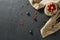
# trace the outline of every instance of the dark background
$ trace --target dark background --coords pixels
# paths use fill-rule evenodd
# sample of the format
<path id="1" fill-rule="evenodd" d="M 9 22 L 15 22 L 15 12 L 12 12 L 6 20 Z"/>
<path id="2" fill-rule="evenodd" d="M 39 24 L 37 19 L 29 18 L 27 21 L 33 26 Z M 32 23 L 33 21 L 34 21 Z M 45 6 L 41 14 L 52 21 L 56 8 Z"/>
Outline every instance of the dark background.
<path id="1" fill-rule="evenodd" d="M 43 9 L 42 9 L 38 11 L 33 8 L 30 4 L 28 0 L 0 0 L 0 40 L 60 40 L 60 31 L 57 32 L 43 39 L 41 36 L 40 31 L 40 29 L 45 25 L 43 24 L 47 23 L 42 21 L 45 20 L 47 21 L 49 19 L 44 13 Z M 36 23 L 32 18 L 33 15 L 36 10 L 38 14 L 37 21 Z M 26 12 L 30 12 L 31 16 L 27 16 L 26 13 Z M 21 26 L 19 23 L 22 22 L 25 24 Z M 32 30 L 33 32 L 32 31 L 33 35 L 32 36 L 30 32 L 28 31 Z M 34 22 L 33 24 L 31 23 Z"/>

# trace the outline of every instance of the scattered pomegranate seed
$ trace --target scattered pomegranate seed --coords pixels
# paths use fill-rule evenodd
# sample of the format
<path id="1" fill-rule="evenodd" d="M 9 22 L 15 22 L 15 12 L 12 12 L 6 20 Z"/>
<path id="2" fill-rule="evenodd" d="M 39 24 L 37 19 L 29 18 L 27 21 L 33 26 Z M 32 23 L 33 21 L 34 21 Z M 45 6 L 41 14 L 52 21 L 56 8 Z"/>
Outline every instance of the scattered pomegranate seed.
<path id="1" fill-rule="evenodd" d="M 19 26 L 23 26 L 25 24 L 23 22 L 19 22 Z"/>
<path id="2" fill-rule="evenodd" d="M 36 12 L 35 10 L 34 15 L 37 15 L 37 11 Z"/>
<path id="3" fill-rule="evenodd" d="M 33 15 L 34 22 L 35 20 L 37 23 L 37 11 L 35 11 Z"/>
<path id="4" fill-rule="evenodd" d="M 46 22 L 45 18 L 44 20 L 42 20 L 43 23 L 47 23 Z"/>
<path id="5" fill-rule="evenodd" d="M 29 16 L 31 16 L 30 12 L 27 12 L 25 13 Z"/>
<path id="6" fill-rule="evenodd" d="M 33 35 L 33 31 L 31 30 L 29 31 L 31 35 Z"/>
<path id="7" fill-rule="evenodd" d="M 37 18 L 37 15 L 33 15 L 33 19 Z"/>
<path id="8" fill-rule="evenodd" d="M 37 19 L 35 17 L 34 21 L 37 22 Z"/>

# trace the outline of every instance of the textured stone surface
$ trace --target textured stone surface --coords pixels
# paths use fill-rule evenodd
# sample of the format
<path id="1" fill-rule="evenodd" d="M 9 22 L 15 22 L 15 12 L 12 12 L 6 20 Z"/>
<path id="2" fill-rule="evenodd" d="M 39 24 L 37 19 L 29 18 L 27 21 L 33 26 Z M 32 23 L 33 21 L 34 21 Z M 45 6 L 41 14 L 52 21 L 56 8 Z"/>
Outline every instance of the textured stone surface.
<path id="1" fill-rule="evenodd" d="M 43 9 L 42 9 L 36 12 L 38 13 L 37 16 L 38 14 L 37 18 L 37 22 L 34 21 L 32 17 L 33 17 L 34 13 L 36 10 L 29 4 L 28 0 L 0 0 L 0 40 L 60 40 L 60 31 L 59 31 L 54 34 L 50 36 L 45 38 L 46 39 L 42 39 L 40 32 L 40 29 L 44 26 L 45 22 L 43 22 L 43 20 L 47 21 L 48 19 L 48 18 L 44 13 Z M 26 12 L 30 12 L 31 16 L 28 16 L 27 17 Z M 24 24 L 22 27 L 21 25 L 20 27 L 19 22 L 23 22 Z M 33 30 L 33 36 L 31 35 L 29 31 L 32 30 Z M 32 23 L 33 21 L 33 25 Z"/>

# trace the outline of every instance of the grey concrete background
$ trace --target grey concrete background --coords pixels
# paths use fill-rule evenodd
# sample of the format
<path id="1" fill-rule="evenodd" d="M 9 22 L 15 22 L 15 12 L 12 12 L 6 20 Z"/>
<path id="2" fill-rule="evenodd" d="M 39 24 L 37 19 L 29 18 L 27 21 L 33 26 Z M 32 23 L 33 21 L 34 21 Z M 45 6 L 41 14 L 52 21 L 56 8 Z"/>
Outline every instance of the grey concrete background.
<path id="1" fill-rule="evenodd" d="M 41 37 L 40 30 L 44 25 L 45 23 L 42 22 L 42 20 L 46 20 L 46 22 L 49 18 L 44 14 L 43 9 L 42 9 L 38 11 L 33 8 L 28 1 L 29 0 L 0 0 L 0 40 L 60 40 L 60 31 L 57 32 L 49 36 L 44 39 Z M 38 15 L 37 20 L 39 21 L 35 22 L 34 23 L 33 25 L 32 22 L 33 21 L 34 21 L 32 18 L 34 11 L 37 11 Z M 23 21 L 24 22 L 24 26 L 21 27 L 19 24 L 20 21 Z M 31 16 L 28 17 L 26 14 L 27 11 L 31 13 Z M 32 35 L 28 32 L 31 30 L 33 30 L 33 35 Z M 22 15 L 19 14 L 22 13 Z M 28 4 L 27 5 L 27 3 L 28 3 Z M 23 5 L 24 5 L 24 6 L 23 7 Z M 38 25 L 40 26 L 37 26 Z"/>

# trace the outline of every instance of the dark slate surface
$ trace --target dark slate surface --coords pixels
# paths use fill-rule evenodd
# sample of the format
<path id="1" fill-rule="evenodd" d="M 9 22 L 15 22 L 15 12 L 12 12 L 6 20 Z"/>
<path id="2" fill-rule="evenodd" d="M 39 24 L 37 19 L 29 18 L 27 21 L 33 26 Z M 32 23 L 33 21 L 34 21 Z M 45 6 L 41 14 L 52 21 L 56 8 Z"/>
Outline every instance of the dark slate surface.
<path id="1" fill-rule="evenodd" d="M 47 22 L 48 18 L 45 14 L 44 15 L 43 9 L 42 9 L 38 11 L 33 8 L 28 1 L 29 0 L 0 0 L 0 40 L 60 40 L 60 31 L 56 32 L 56 33 L 49 36 L 44 39 L 42 38 L 40 33 L 40 29 L 44 26 L 45 22 L 44 21 L 44 24 L 42 20 L 46 20 Z M 36 10 L 38 14 L 37 20 L 38 19 L 36 23 L 32 18 L 33 15 Z M 31 16 L 28 16 L 27 17 L 26 12 L 30 12 Z M 23 22 L 24 24 L 22 26 L 18 23 Z M 32 34 L 28 31 L 32 30 L 33 35 L 30 35 Z M 31 23 L 34 22 L 33 24 Z"/>

